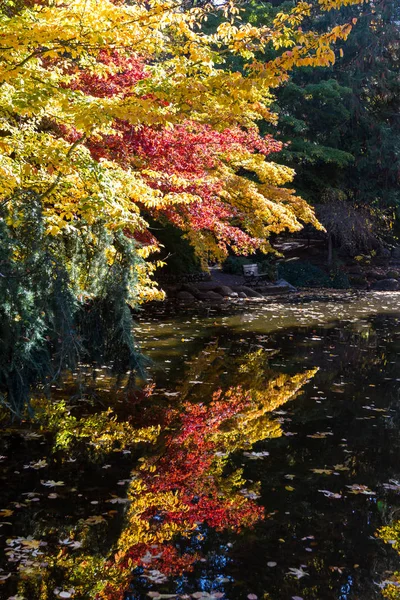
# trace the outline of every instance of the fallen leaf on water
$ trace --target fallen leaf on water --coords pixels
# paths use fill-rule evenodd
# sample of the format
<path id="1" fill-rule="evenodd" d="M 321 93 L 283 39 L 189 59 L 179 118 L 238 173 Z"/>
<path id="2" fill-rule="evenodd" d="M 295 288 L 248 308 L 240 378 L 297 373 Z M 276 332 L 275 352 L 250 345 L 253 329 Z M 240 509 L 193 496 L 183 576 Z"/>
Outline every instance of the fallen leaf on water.
<path id="1" fill-rule="evenodd" d="M 359 484 L 355 484 L 351 485 L 346 485 L 346 487 L 350 489 L 350 493 L 355 494 L 372 495 L 376 495 L 376 492 L 370 490 L 367 486 Z"/>
<path id="2" fill-rule="evenodd" d="M 299 579 L 305 576 L 307 576 L 310 574 L 306 572 L 305 572 L 301 566 L 299 569 L 295 568 L 289 568 L 289 570 L 287 574 L 291 575 Z"/>
<path id="3" fill-rule="evenodd" d="M 290 486 L 285 486 L 285 489 L 290 492 L 294 491 L 295 489 L 294 487 Z"/>
<path id="4" fill-rule="evenodd" d="M 262 452 L 243 452 L 243 456 L 245 456 L 251 460 L 262 460 L 264 457 L 269 456 L 269 452 L 264 451 Z"/>
<path id="5" fill-rule="evenodd" d="M 63 486 L 65 485 L 63 481 L 57 481 L 51 480 L 45 481 L 41 480 L 41 484 L 48 487 L 56 487 Z"/>
<path id="6" fill-rule="evenodd" d="M 333 572 L 337 572 L 341 574 L 343 574 L 343 571 L 345 567 L 331 566 L 328 568 Z"/>
<path id="7" fill-rule="evenodd" d="M 317 468 L 313 469 L 309 469 L 316 474 L 319 474 L 330 475 L 334 472 L 330 469 L 320 469 Z"/>
<path id="8" fill-rule="evenodd" d="M 250 593 L 252 594 L 248 594 L 247 596 L 248 600 L 257 600 L 258 598 L 258 596 L 254 594 Z"/>
<path id="9" fill-rule="evenodd" d="M 24 469 L 27 469 L 32 468 L 36 470 L 47 467 L 49 465 L 48 464 L 45 459 L 43 459 L 36 462 L 33 461 L 26 465 L 24 465 Z"/>
<path id="10" fill-rule="evenodd" d="M 329 498 L 338 499 L 342 498 L 342 496 L 341 494 L 332 492 L 328 490 L 318 490 L 318 492 L 323 493 L 325 497 Z"/>
<path id="11" fill-rule="evenodd" d="M 389 483 L 384 483 L 383 486 L 386 489 L 392 490 L 398 492 L 400 492 L 400 481 L 395 480 L 391 479 L 393 480 L 389 480 Z M 1 515 L 1 511 L 0 513 Z"/>
<path id="12" fill-rule="evenodd" d="M 268 563 L 267 561 L 267 566 L 272 568 L 278 565 L 277 564 L 277 563 L 273 561 L 269 561 Z"/>
<path id="13" fill-rule="evenodd" d="M 89 525 L 96 525 L 107 521 L 100 515 L 96 515 L 89 517 L 83 522 Z"/>

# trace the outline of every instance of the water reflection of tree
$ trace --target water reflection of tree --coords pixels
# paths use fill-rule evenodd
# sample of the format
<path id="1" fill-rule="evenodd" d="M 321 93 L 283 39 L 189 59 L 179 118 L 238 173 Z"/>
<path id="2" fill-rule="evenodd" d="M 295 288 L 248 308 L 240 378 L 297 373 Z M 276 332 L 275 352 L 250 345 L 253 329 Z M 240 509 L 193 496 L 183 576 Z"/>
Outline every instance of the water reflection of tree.
<path id="1" fill-rule="evenodd" d="M 270 415 L 271 411 L 293 398 L 315 373 L 315 369 L 293 375 L 277 373 L 270 369 L 262 349 L 240 357 L 234 357 L 235 368 L 230 367 L 232 385 L 216 390 L 219 369 L 202 368 L 202 378 L 212 385 L 206 387 L 209 393 L 195 394 L 192 402 L 189 386 L 181 385 L 182 401 L 172 408 L 167 408 L 161 420 L 169 426 L 159 439 L 157 454 L 140 460 L 131 476 L 127 498 L 115 498 L 116 504 L 123 503 L 127 506 L 124 525 L 112 555 L 105 558 L 94 532 L 97 527 L 107 537 L 105 518 L 101 516 L 89 518 L 66 529 L 64 524 L 59 524 L 62 535 L 72 541 L 64 544 L 61 550 L 54 545 L 54 534 L 60 534 L 53 522 L 51 532 L 44 526 L 39 543 L 51 539 L 49 546 L 40 547 L 40 560 L 35 559 L 28 565 L 20 563 L 19 590 L 25 597 L 52 598 L 54 589 L 65 591 L 78 598 L 120 599 L 130 582 L 132 569 L 140 566 L 147 581 L 162 583 L 166 577 L 189 571 L 201 557 L 204 526 L 217 530 L 230 529 L 236 531 L 252 526 L 263 517 L 263 509 L 257 504 L 258 486 L 247 483 L 241 469 L 236 468 L 230 458 L 233 453 L 250 448 L 255 441 L 282 435 L 280 424 Z M 212 352 L 215 360 L 222 350 L 215 345 L 206 352 Z M 180 552 L 180 540 L 195 541 Z M 187 377 L 194 377 L 191 369 Z"/>
<path id="2" fill-rule="evenodd" d="M 163 453 L 146 461 L 136 479 L 131 483 L 130 496 L 132 503 L 127 515 L 127 524 L 118 541 L 120 565 L 125 567 L 131 561 L 142 566 L 156 578 L 159 574 L 177 574 L 188 569 L 199 557 L 199 543 L 196 552 L 178 556 L 175 543 L 177 537 L 201 539 L 201 530 L 204 525 L 220 530 L 227 528 L 235 530 L 250 526 L 262 517 L 262 509 L 256 504 L 257 486 L 246 486 L 241 469 L 235 469 L 230 462 L 230 454 L 249 447 L 257 440 L 282 436 L 280 425 L 268 413 L 293 398 L 317 370 L 311 370 L 295 375 L 274 373 L 266 367 L 263 352 L 259 350 L 235 360 L 238 368 L 232 385 L 225 390 L 214 391 L 211 402 L 186 402 L 185 381 L 181 387 L 183 401 L 180 406 L 169 411 L 170 433 L 165 437 Z M 222 350 L 215 344 L 205 352 L 214 360 L 196 361 L 197 367 L 202 366 L 201 375 L 204 381 L 212 386 L 219 368 L 209 370 L 209 364 L 215 364 Z M 186 379 L 191 381 L 195 371 L 191 368 Z M 147 536 L 147 544 L 143 545 L 144 532 Z"/>

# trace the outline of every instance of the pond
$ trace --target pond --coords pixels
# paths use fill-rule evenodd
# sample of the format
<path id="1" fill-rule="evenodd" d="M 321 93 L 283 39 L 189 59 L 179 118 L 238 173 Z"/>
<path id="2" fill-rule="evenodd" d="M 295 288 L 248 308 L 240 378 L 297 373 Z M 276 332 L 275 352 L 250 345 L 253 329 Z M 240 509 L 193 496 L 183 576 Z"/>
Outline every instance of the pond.
<path id="1" fill-rule="evenodd" d="M 400 296 L 393 294 L 376 294 L 326 296 L 218 307 L 181 309 L 166 305 L 138 317 L 137 337 L 150 360 L 146 367 L 149 380 L 143 392 L 123 393 L 123 382 L 112 388 L 106 369 L 98 374 L 96 397 L 77 392 L 72 409 L 64 405 L 45 422 L 40 422 L 40 402 L 37 423 L 2 428 L 0 451 L 1 484 L 0 495 L 0 598 L 122 598 L 137 600 L 162 597 L 291 600 L 369 600 L 381 598 L 381 588 L 399 566 L 398 554 L 375 535 L 379 527 L 400 518 Z M 118 420 L 107 430 L 111 405 Z M 100 422 L 94 406 L 102 406 Z"/>

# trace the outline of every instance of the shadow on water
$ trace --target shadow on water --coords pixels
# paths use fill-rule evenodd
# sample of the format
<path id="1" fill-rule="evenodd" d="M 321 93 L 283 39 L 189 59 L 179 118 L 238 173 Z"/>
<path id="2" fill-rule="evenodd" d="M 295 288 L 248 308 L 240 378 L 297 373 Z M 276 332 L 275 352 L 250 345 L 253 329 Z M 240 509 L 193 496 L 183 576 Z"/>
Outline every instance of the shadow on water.
<path id="1" fill-rule="evenodd" d="M 147 597 L 225 598 L 233 600 L 255 597 L 273 600 L 371 600 L 382 597 L 379 585 L 396 567 L 396 553 L 374 537 L 378 527 L 400 516 L 399 494 L 382 485 L 399 477 L 400 309 L 389 295 L 379 295 L 347 302 L 317 301 L 305 305 L 273 303 L 233 313 L 186 311 L 183 318 L 168 313 L 143 315 L 138 327 L 144 350 L 154 362 L 149 374 L 155 385 L 152 391 L 127 398 L 117 395 L 109 400 L 122 428 L 117 434 L 95 421 L 92 438 L 84 428 L 95 411 L 84 403 L 58 415 L 63 425 L 22 426 L 18 431 L 4 429 L 1 439 L 0 544 L 6 551 L 0 562 L 0 599 L 19 594 L 21 598 L 121 598 L 143 600 Z M 67 426 L 71 414 L 80 419 Z"/>

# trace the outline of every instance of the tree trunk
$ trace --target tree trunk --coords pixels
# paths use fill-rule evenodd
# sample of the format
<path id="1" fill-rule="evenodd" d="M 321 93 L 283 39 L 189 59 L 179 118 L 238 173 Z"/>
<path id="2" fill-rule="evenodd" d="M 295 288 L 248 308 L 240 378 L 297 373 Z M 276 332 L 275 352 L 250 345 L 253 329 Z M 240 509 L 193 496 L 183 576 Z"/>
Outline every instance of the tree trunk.
<path id="1" fill-rule="evenodd" d="M 332 234 L 330 233 L 328 233 L 328 264 L 329 266 L 332 264 L 333 256 L 333 245 Z"/>

